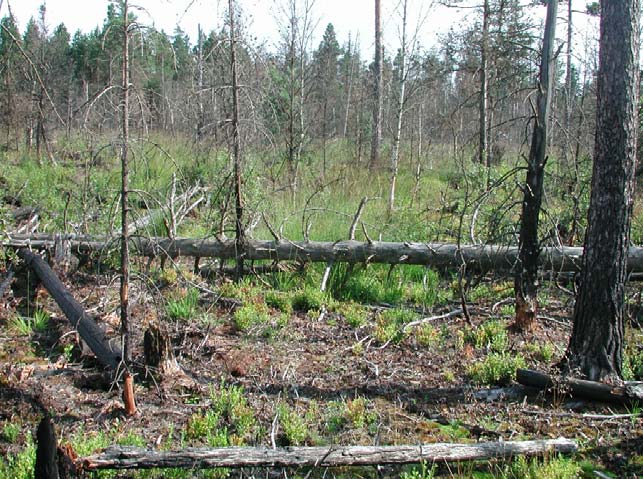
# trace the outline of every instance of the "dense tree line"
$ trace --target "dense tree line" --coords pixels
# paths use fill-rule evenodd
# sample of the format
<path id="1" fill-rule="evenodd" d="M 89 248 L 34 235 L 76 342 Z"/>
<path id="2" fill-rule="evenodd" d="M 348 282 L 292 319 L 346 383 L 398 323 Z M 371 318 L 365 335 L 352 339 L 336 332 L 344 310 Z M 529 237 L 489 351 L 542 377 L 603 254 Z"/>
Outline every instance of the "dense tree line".
<path id="1" fill-rule="evenodd" d="M 537 8 L 519 0 L 488 0 L 472 5 L 471 21 L 451 30 L 428 49 L 411 36 L 417 25 L 408 24 L 406 40 L 400 38 L 396 47 L 382 53 L 382 134 L 384 148 L 399 141 L 400 160 L 414 166 L 426 163 L 427 144 L 442 145 L 449 156 L 465 153 L 489 166 L 511 153 L 516 159 L 526 140 L 538 70 L 542 25 L 534 20 Z M 334 141 L 347 140 L 354 162 L 368 164 L 373 124 L 373 64 L 361 54 L 360 44 L 366 41 L 355 36 L 339 40 L 332 24 L 326 25 L 320 43 L 313 45 L 313 32 L 317 21 L 311 0 L 289 0 L 282 2 L 280 40 L 274 50 L 253 43 L 240 15 L 237 61 L 240 90 L 239 104 L 241 121 L 245 124 L 243 143 L 252 146 L 272 145 L 275 149 L 274 164 L 285 163 L 295 186 L 299 165 L 312 152 L 321 153 L 324 171 L 327 166 L 327 149 Z M 44 5 L 21 33 L 13 17 L 2 18 L 0 34 L 0 125 L 3 148 L 15 149 L 22 145 L 55 159 L 50 143 L 61 135 L 82 131 L 107 132 L 117 128 L 121 55 L 122 12 L 110 3 L 102 26 L 88 33 L 76 32 L 72 36 L 63 23 L 50 30 Z M 229 41 L 225 30 L 200 33 L 192 40 L 179 27 L 171 34 L 144 26 L 130 13 L 134 29 L 131 36 L 132 129 L 136 132 L 191 136 L 195 141 L 222 146 L 229 140 L 225 132 L 232 114 Z M 559 59 L 553 115 L 561 128 L 555 128 L 549 143 L 572 148 L 568 137 L 584 136 L 577 144 L 584 145 L 591 131 L 588 95 L 593 95 L 593 50 L 587 59 L 581 51 L 566 78 L 564 58 Z M 371 167 L 388 168 L 388 152 Z M 401 25 L 410 21 L 400 13 L 393 20 Z"/>

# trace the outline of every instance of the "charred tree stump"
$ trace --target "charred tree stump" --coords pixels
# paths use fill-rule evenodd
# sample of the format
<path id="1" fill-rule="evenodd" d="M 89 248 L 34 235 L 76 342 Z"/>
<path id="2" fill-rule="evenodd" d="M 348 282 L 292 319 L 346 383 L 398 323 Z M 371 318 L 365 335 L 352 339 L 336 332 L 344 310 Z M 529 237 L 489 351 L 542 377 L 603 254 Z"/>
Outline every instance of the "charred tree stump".
<path id="1" fill-rule="evenodd" d="M 36 436 L 37 442 L 36 457 L 34 471 L 34 479 L 59 479 L 58 465 L 57 460 L 57 441 L 53 425 L 49 416 L 45 415 L 38 425 Z"/>
<path id="2" fill-rule="evenodd" d="M 144 348 L 145 364 L 158 370 L 161 376 L 175 372 L 179 369 L 172 350 L 170 339 L 166 331 L 152 324 L 144 333 Z"/>

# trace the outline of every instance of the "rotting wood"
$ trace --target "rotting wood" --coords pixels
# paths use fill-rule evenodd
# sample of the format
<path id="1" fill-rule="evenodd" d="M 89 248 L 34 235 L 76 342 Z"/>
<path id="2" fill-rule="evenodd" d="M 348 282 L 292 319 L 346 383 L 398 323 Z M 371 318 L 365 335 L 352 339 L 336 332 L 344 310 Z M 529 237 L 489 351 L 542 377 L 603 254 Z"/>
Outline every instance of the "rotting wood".
<path id="1" fill-rule="evenodd" d="M 40 256 L 23 247 L 18 252 L 19 257 L 34 271 L 44 286 L 54 299 L 70 322 L 101 363 L 112 370 L 116 370 L 121 362 L 121 353 L 118 347 L 110 343 L 98 325 L 94 322 L 59 279 L 56 275 Z"/>
<path id="2" fill-rule="evenodd" d="M 525 369 L 517 369 L 516 381 L 524 385 L 544 389 L 556 388 L 557 392 L 560 392 L 597 401 L 624 404 L 643 401 L 643 382 L 625 382 L 621 385 L 614 385 L 568 377 L 556 377 L 537 371 Z"/>
<path id="3" fill-rule="evenodd" d="M 180 451 L 162 451 L 122 446 L 111 447 L 98 454 L 79 459 L 83 469 L 87 471 L 103 469 L 191 468 L 196 469 L 227 467 L 233 468 L 244 467 L 319 467 L 358 466 L 384 464 L 406 464 L 424 462 L 456 462 L 474 460 L 486 460 L 494 458 L 508 458 L 520 455 L 529 456 L 557 453 L 567 454 L 575 452 L 578 447 L 575 441 L 564 438 L 548 440 L 485 442 L 472 444 L 440 443 L 422 445 L 372 446 L 293 447 L 278 449 L 254 447 L 202 448 L 190 448 Z"/>

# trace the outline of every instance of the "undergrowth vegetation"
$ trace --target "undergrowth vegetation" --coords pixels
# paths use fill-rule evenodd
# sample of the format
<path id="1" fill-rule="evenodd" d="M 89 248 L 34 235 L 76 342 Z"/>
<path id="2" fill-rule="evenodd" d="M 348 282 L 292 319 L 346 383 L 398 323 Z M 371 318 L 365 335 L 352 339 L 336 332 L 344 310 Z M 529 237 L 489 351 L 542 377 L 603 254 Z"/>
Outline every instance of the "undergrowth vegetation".
<path id="1" fill-rule="evenodd" d="M 270 261 L 249 264 L 251 273 L 237 284 L 229 279 L 230 262 L 211 263 L 208 281 L 193 272 L 194 264 L 182 258 L 171 258 L 162 266 L 135 260 L 134 294 L 140 325 L 162 322 L 172 333 L 172 347 L 188 377 L 169 393 L 147 369 L 138 373 L 153 402 L 171 393 L 173 412 L 180 408 L 171 425 L 156 425 L 153 434 L 133 428 L 106 406 L 89 430 L 71 424 L 63 435 L 79 455 L 88 455 L 114 443 L 147 446 L 165 450 L 199 446 L 280 446 L 358 444 L 392 444 L 454 441 L 473 443 L 486 438 L 472 434 L 469 422 L 476 420 L 491 438 L 528 437 L 554 433 L 551 426 L 525 424 L 512 408 L 483 413 L 459 410 L 449 402 L 430 403 L 431 389 L 475 390 L 508 385 L 521 367 L 551 368 L 561 358 L 565 345 L 573 281 L 548 285 L 540 291 L 543 306 L 556 311 L 549 320 L 555 334 L 521 337 L 511 332 L 513 285 L 509 280 L 466 269 L 445 271 L 420 266 L 367 264 L 294 264 L 280 270 Z M 516 244 L 518 218 L 520 156 L 492 166 L 488 191 L 482 166 L 429 150 L 424 153 L 431 166 L 415 177 L 409 155 L 402 154 L 397 207 L 389 216 L 386 211 L 388 172 L 383 168 L 365 174 L 365 164 L 355 164 L 351 146 L 338 141 L 328 147 L 326 176 L 321 180 L 321 157 L 311 150 L 294 192 L 288 178 L 270 175 L 265 154 L 248 151 L 244 189 L 247 237 L 261 239 L 337 241 L 349 238 L 357 207 L 364 197 L 369 199 L 355 227 L 355 240 Z M 110 235 L 119 229 L 117 149 L 110 146 L 93 150 L 79 137 L 65 146 L 81 152 L 82 161 L 40 162 L 28 155 L 0 152 L 5 167 L 0 176 L 7 195 L 20 204 L 39 208 L 40 231 Z M 235 233 L 230 201 L 230 160 L 226 152 L 213 150 L 193 157 L 190 141 L 160 139 L 157 143 L 136 143 L 131 175 L 133 215 L 136 220 L 158 209 L 161 215 L 135 234 L 143 236 L 169 236 L 174 213 L 167 199 L 199 184 L 205 201 L 176 224 L 176 236 L 227 239 Z M 604 465 L 584 459 L 584 454 L 571 458 L 518 459 L 456 465 L 451 471 L 432 463 L 404 467 L 384 476 L 420 479 L 437 477 L 542 478 L 588 477 Z M 45 338 L 62 327 L 50 302 L 0 318 L 0 323 L 30 346 L 29 352 L 11 357 L 16 367 L 26 367 L 46 357 L 61 364 L 82 361 L 81 347 L 68 337 Z M 0 460 L 0 477 L 30 478 L 34 459 L 33 424 L 0 417 L 0 444 L 10 453 Z M 577 228 L 572 243 L 579 244 L 585 220 L 586 194 L 574 218 L 567 207 L 568 181 L 561 176 L 547 183 L 546 216 L 539 231 L 544 244 L 560 244 L 559 226 Z M 82 273 L 104 275 L 106 287 L 85 295 L 105 317 L 117 310 L 113 286 L 117 254 L 88 258 Z M 624 363 L 625 379 L 643 379 L 643 342 L 636 301 L 632 300 Z M 137 471 L 132 477 L 228 477 L 233 471 Z M 334 471 L 335 477 L 380 477 L 383 471 Z M 637 208 L 632 235 L 634 242 L 643 239 L 643 221 Z M 585 448 L 604 444 L 591 429 L 583 431 Z M 470 322 L 461 314 L 441 316 L 469 304 Z M 4 385 L 18 376 L 10 369 L 0 374 Z M 564 432 L 575 431 L 581 420 L 576 416 Z M 0 350 L 5 357 L 13 355 L 13 342 Z M 0 209 L 0 223 L 9 224 L 9 214 Z M 587 178 L 589 165 L 582 162 L 580 174 Z M 96 477 L 120 477 L 115 473 L 101 472 Z M 490 406 L 480 403 L 467 406 L 482 410 Z M 309 477 L 299 470 L 288 477 Z"/>

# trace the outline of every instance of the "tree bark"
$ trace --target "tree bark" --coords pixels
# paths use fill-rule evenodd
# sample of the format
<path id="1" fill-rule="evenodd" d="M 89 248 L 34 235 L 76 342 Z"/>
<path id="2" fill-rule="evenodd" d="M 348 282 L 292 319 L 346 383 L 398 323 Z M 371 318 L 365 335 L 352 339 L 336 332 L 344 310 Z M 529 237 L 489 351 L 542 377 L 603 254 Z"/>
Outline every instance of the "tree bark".
<path id="1" fill-rule="evenodd" d="M 574 371 L 593 381 L 618 382 L 622 374 L 624 327 L 624 286 L 626 278 L 634 182 L 638 127 L 639 47 L 639 0 L 600 1 L 601 14 L 596 133 L 591 193 L 580 286 L 573 315 L 573 330 L 563 364 L 567 370 Z"/>
<path id="2" fill-rule="evenodd" d="M 575 441 L 563 438 L 551 440 L 515 441 L 468 444 L 439 443 L 423 445 L 403 446 L 368 446 L 292 447 L 284 449 L 273 449 L 254 447 L 234 447 L 211 449 L 189 448 L 182 451 L 162 451 L 141 449 L 133 447 L 112 447 L 99 454 L 79 459 L 84 470 L 113 469 L 183 468 L 198 469 L 224 467 L 322 467 L 355 466 L 386 464 L 404 464 L 424 462 L 453 462 L 499 458 L 509 458 L 518 455 L 531 456 L 556 453 L 572 453 L 578 449 Z"/>
<path id="3" fill-rule="evenodd" d="M 545 170 L 548 129 L 555 64 L 553 53 L 555 38 L 558 0 L 548 0 L 538 87 L 536 115 L 527 167 L 526 183 L 523 187 L 523 197 L 520 230 L 519 259 L 517 266 L 514 286 L 516 299 L 514 326 L 519 330 L 523 331 L 533 328 L 538 308 L 538 259 L 540 246 L 538 236 L 539 217 L 542 201 Z"/>

